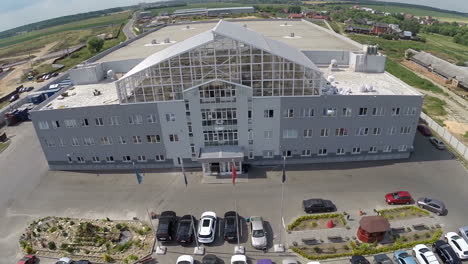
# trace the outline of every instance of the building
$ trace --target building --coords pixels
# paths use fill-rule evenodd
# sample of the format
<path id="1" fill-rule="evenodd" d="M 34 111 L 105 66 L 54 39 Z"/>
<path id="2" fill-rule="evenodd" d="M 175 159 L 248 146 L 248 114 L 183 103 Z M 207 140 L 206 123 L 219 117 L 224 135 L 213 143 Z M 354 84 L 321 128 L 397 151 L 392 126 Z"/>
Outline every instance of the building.
<path id="1" fill-rule="evenodd" d="M 391 29 L 390 28 L 388 24 L 384 23 L 376 22 L 378 23 L 374 23 L 371 30 L 372 33 L 378 35 L 382 34 L 386 34 L 390 32 Z"/>
<path id="2" fill-rule="evenodd" d="M 142 168 L 170 168 L 175 166 L 202 167 L 206 175 L 231 173 L 230 162 L 234 161 L 239 170 L 243 164 L 278 164 L 284 155 L 289 163 L 315 163 L 395 159 L 408 158 L 411 152 L 423 98 L 420 93 L 384 71 L 386 58 L 377 52 L 377 47 L 364 47 L 306 21 L 287 21 L 271 20 L 190 24 L 190 31 L 183 25 L 170 25 L 112 52 L 93 64 L 82 65 L 71 70 L 70 74 L 74 86 L 50 98 L 37 107 L 30 115 L 50 168 L 54 170 L 90 170 Z M 161 43 L 151 43 L 156 38 L 161 39 L 169 35 L 172 41 Z"/>
<path id="3" fill-rule="evenodd" d="M 204 8 L 182 9 L 174 11 L 173 15 L 177 17 L 198 16 L 218 16 L 222 15 L 241 14 L 254 13 L 255 11 L 254 7 L 229 7 L 227 8 L 208 8 L 210 9 Z"/>

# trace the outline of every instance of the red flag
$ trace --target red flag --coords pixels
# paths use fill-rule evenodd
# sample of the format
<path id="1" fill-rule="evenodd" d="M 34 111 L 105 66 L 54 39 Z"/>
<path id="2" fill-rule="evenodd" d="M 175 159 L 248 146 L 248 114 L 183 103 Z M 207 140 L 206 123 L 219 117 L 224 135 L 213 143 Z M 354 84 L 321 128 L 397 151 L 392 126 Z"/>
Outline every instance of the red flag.
<path id="1" fill-rule="evenodd" d="M 237 176 L 235 164 L 236 163 L 232 162 L 232 181 L 233 185 L 235 185 L 235 181 Z"/>

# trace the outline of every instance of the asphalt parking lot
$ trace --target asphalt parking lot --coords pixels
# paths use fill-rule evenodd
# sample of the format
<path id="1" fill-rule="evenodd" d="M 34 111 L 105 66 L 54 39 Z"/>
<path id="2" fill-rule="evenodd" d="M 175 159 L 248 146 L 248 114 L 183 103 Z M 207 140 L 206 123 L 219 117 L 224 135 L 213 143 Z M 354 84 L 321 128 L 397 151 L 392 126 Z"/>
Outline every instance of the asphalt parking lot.
<path id="1" fill-rule="evenodd" d="M 252 262 L 261 258 L 271 258 L 278 263 L 285 257 L 273 253 L 271 246 L 277 242 L 280 223 L 281 174 L 280 168 L 251 168 L 248 182 L 239 183 L 234 187 L 230 184 L 202 184 L 200 171 L 188 172 L 189 186 L 185 187 L 180 171 L 157 172 L 153 171 L 143 171 L 145 181 L 139 186 L 133 173 L 59 172 L 49 172 L 31 125 L 26 123 L 14 128 L 15 135 L 9 148 L 0 155 L 0 164 L 2 171 L 0 178 L 1 207 L 0 216 L 0 255 L 4 257 L 0 263 L 14 263 L 21 255 L 17 241 L 27 224 L 37 218 L 50 215 L 90 218 L 130 219 L 134 217 L 148 219 L 146 209 L 159 213 L 165 210 L 174 210 L 178 215 L 191 214 L 198 218 L 205 211 L 214 211 L 221 217 L 226 211 L 233 210 L 236 199 L 239 214 L 244 217 L 259 215 L 265 219 L 269 240 L 268 253 L 252 249 L 247 238 L 243 237 L 247 255 Z M 409 190 L 414 197 L 429 196 L 443 200 L 448 208 L 448 215 L 444 217 L 443 231 L 454 231 L 459 227 L 468 224 L 468 212 L 465 208 L 468 197 L 468 171 L 449 152 L 436 150 L 426 139 L 418 134 L 415 143 L 415 151 L 409 160 L 303 165 L 288 166 L 285 187 L 284 215 L 286 224 L 303 214 L 301 204 L 302 199 L 319 197 L 332 200 L 340 211 L 346 211 L 356 218 L 359 208 L 369 212 L 386 206 L 383 197 L 385 193 L 397 190 Z M 228 264 L 235 245 L 224 242 L 219 236 L 215 243 L 205 247 L 207 253 L 215 254 Z M 176 245 L 168 245 L 168 254 L 158 257 L 158 263 L 174 263 L 180 254 L 193 254 L 193 247 L 183 247 Z M 54 263 L 45 260 L 40 263 Z M 340 261 L 328 263 L 344 263 Z"/>

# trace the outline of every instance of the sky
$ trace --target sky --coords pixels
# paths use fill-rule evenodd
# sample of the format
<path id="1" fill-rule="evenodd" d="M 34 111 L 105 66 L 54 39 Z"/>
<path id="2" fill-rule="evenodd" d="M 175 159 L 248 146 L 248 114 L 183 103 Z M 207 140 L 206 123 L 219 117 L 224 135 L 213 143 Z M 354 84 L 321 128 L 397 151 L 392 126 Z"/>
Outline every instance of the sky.
<path id="1" fill-rule="evenodd" d="M 2 31 L 19 26 L 48 19 L 68 15 L 110 8 L 115 7 L 133 5 L 145 1 L 141 0 L 0 0 L 0 31 Z M 407 3 L 425 5 L 468 13 L 468 0 L 384 0 L 392 2 L 403 2 Z"/>

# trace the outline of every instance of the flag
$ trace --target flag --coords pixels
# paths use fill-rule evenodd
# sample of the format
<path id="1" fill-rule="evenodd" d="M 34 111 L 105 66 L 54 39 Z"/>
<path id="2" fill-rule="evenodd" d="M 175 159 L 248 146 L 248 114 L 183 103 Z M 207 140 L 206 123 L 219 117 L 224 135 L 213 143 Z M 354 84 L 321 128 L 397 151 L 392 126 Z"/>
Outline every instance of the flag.
<path id="1" fill-rule="evenodd" d="M 234 161 L 232 163 L 232 182 L 234 186 L 235 184 L 235 182 L 237 175 L 236 169 Z"/>
<path id="2" fill-rule="evenodd" d="M 135 165 L 135 163 L 133 163 L 134 170 L 137 178 L 138 184 L 141 184 L 143 179 L 143 177 L 138 171 Z"/>

